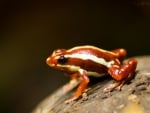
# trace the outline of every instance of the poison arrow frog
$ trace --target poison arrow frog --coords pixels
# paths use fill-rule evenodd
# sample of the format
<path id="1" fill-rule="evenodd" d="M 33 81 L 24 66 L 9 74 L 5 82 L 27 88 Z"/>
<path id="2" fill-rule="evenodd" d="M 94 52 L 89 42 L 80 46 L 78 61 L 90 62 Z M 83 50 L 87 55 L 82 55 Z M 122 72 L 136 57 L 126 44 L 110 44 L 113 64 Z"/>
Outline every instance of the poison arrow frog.
<path id="1" fill-rule="evenodd" d="M 115 88 L 117 88 L 121 89 L 121 88 L 125 82 L 129 80 L 133 75 L 136 69 L 137 64 L 137 60 L 133 58 L 128 60 L 126 63 L 122 63 L 125 58 L 127 53 L 125 49 L 122 49 L 122 48 L 110 51 L 104 50 L 97 47 L 88 45 L 83 45 L 85 46 L 77 46 L 70 49 L 58 49 L 53 52 L 46 60 L 46 62 L 49 66 L 58 70 L 62 71 L 67 74 L 70 75 L 71 79 L 69 83 L 68 88 L 71 86 L 74 81 L 79 81 L 79 77 L 81 81 L 73 97 L 65 101 L 65 103 L 69 103 L 73 101 L 78 99 L 83 93 L 87 87 L 87 86 L 90 81 L 89 76 L 92 76 L 99 77 L 103 75 L 109 74 L 112 78 L 116 80 L 116 82 L 104 88 L 104 92 L 109 91 Z"/>

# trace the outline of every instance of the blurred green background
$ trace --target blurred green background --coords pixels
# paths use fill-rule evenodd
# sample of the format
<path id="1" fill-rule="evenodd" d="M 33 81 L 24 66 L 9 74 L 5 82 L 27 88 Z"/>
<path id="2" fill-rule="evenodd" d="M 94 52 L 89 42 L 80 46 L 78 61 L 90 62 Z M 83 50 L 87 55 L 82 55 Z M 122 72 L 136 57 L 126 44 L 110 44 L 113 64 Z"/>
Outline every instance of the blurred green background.
<path id="1" fill-rule="evenodd" d="M 46 65 L 45 60 L 52 52 L 55 48 L 69 48 L 80 45 L 94 45 L 104 49 L 110 50 L 121 47 L 127 49 L 129 57 L 140 55 L 150 54 L 150 47 L 149 43 L 150 33 L 150 2 L 147 0 L 106 0 L 82 1 L 82 0 L 73 2 L 65 1 L 58 1 L 44 0 L 40 1 L 34 0 L 1 0 L 0 3 L 0 64 L 0 101 L 3 113 L 30 113 L 36 105 L 43 99 L 63 84 L 67 82 L 70 78 L 64 77 L 63 73 L 53 70 Z"/>

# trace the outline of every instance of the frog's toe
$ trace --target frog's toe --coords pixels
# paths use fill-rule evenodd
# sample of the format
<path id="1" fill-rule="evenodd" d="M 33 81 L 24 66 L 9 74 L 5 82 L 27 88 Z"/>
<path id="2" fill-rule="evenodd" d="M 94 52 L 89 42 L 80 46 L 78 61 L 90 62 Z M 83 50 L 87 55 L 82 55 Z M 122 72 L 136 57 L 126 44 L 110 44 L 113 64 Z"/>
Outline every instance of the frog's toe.
<path id="1" fill-rule="evenodd" d="M 67 104 L 71 103 L 79 98 L 76 96 L 73 97 L 65 101 L 65 104 Z"/>

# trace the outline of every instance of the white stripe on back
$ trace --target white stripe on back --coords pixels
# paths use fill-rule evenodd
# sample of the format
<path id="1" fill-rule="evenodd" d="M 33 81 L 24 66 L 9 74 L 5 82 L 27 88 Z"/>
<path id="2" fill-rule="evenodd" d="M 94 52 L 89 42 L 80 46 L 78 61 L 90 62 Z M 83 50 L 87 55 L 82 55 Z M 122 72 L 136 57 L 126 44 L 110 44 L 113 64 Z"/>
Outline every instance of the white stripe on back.
<path id="1" fill-rule="evenodd" d="M 107 61 L 103 58 L 99 58 L 93 55 L 87 54 L 70 54 L 72 55 L 66 54 L 68 55 L 63 55 L 67 58 L 75 58 L 85 60 L 90 60 L 97 63 L 105 66 L 109 68 L 109 66 L 110 68 L 113 63 L 114 65 L 114 61 L 108 61 L 110 62 Z"/>

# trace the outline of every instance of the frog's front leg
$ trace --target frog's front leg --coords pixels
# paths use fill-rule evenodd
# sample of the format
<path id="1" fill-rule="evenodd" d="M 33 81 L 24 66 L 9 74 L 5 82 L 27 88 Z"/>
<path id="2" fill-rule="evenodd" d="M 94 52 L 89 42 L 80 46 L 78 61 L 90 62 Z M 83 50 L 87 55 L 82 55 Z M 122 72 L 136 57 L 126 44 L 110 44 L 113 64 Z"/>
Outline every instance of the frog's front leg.
<path id="1" fill-rule="evenodd" d="M 63 87 L 63 92 L 66 93 L 68 92 L 78 85 L 81 81 L 77 73 L 70 75 L 71 77 L 71 81 L 70 79 L 69 83 L 65 84 Z"/>
<path id="2" fill-rule="evenodd" d="M 85 70 L 81 69 L 79 69 L 79 75 L 80 75 L 82 80 L 80 84 L 77 89 L 77 90 L 72 98 L 69 99 L 65 101 L 65 103 L 69 103 L 73 101 L 78 99 L 82 94 L 85 90 L 89 82 L 89 77 L 88 79 L 87 72 Z"/>
<path id="3" fill-rule="evenodd" d="M 109 91 L 117 87 L 120 89 L 121 89 L 121 88 L 125 82 L 129 80 L 131 78 L 132 78 L 133 75 L 135 71 L 137 64 L 137 60 L 135 59 L 130 59 L 127 63 L 120 66 L 116 65 L 112 65 L 108 70 L 108 72 L 117 82 L 113 84 L 112 84 L 104 89 L 104 93 L 105 91 Z"/>

